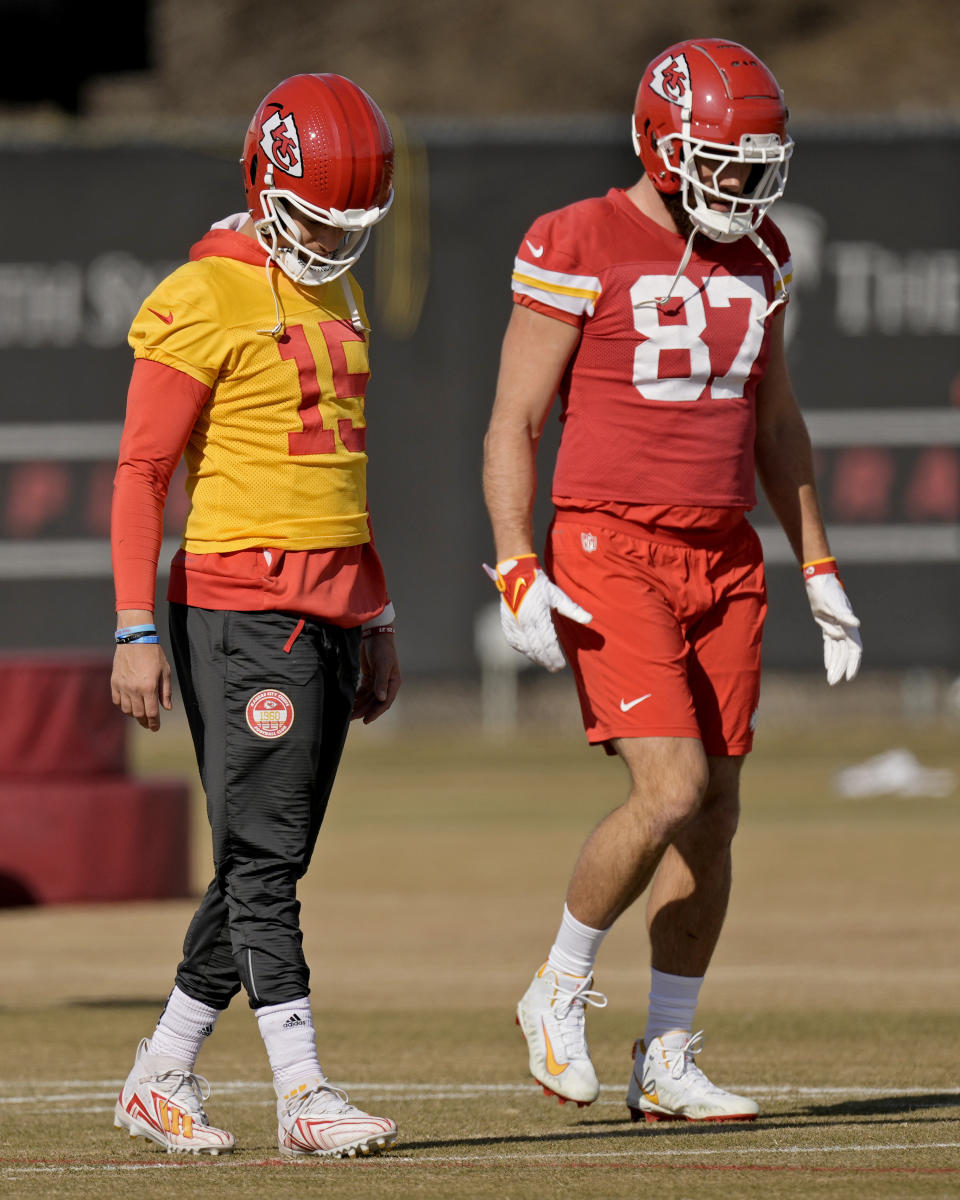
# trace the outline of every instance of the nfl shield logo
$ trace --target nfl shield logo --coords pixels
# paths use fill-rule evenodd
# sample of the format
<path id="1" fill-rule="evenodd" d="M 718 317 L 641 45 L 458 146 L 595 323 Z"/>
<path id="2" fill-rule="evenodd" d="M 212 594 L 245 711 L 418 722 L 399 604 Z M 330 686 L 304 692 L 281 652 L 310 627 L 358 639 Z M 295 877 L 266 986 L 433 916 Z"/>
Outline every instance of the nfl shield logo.
<path id="1" fill-rule="evenodd" d="M 597 537 L 593 534 L 589 532 L 581 532 L 581 544 L 584 551 L 588 553 L 592 553 L 597 549 L 598 543 Z"/>

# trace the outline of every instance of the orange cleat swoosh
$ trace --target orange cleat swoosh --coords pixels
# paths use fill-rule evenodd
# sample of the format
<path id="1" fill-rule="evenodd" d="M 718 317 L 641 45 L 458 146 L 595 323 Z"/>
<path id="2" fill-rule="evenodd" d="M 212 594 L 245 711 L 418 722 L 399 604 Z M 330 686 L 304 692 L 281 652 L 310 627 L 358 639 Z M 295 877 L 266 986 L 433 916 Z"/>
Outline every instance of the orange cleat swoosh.
<path id="1" fill-rule="evenodd" d="M 546 1030 L 545 1023 L 541 1020 L 542 1029 L 546 1046 L 546 1064 L 547 1070 L 550 1075 L 555 1077 L 560 1075 L 569 1067 L 569 1062 L 560 1063 L 556 1060 L 550 1040 Z"/>
<path id="2" fill-rule="evenodd" d="M 638 1077 L 634 1070 L 634 1078 L 642 1095 L 652 1103 L 659 1106 L 659 1097 L 656 1088 L 649 1091 L 644 1087 L 642 1080 Z"/>

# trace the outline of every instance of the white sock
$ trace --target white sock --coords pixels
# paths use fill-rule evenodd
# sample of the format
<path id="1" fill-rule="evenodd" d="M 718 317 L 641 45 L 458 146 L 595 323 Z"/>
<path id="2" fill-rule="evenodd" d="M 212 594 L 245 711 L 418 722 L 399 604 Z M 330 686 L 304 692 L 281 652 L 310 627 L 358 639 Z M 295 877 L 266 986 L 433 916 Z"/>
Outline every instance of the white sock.
<path id="1" fill-rule="evenodd" d="M 277 1096 L 285 1098 L 305 1084 L 311 1085 L 325 1079 L 317 1057 L 315 1033 L 309 998 L 261 1007 L 255 1010 L 260 1032 L 263 1039 L 273 1073 Z"/>
<path id="2" fill-rule="evenodd" d="M 188 1070 L 192 1071 L 204 1040 L 212 1033 L 220 1011 L 192 998 L 174 985 L 154 1032 L 149 1041 L 149 1053 L 173 1058 L 183 1063 Z"/>
<path id="3" fill-rule="evenodd" d="M 645 1044 L 649 1047 L 651 1040 L 673 1030 L 693 1031 L 693 1023 L 700 990 L 705 977 L 689 977 L 667 974 L 651 968 L 651 989 L 649 995 L 648 1019 L 644 1037 Z"/>
<path id="4" fill-rule="evenodd" d="M 582 923 L 573 916 L 565 903 L 562 921 L 555 940 L 548 957 L 548 965 L 566 974 L 585 977 L 592 975 L 595 960 L 601 944 L 608 930 L 596 930 Z"/>

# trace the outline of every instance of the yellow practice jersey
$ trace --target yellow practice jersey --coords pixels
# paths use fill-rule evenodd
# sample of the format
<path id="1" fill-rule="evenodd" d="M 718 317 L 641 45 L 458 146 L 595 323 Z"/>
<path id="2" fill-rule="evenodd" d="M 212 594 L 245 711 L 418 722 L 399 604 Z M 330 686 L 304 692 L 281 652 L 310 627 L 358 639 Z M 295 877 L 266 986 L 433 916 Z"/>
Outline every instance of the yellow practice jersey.
<path id="1" fill-rule="evenodd" d="M 271 263 L 270 271 L 282 314 L 283 332 L 271 334 L 277 322 L 274 300 L 265 270 L 266 256 L 254 240 L 229 229 L 213 229 L 192 249 L 191 260 L 166 278 L 143 303 L 128 336 L 136 357 L 149 359 L 183 372 L 212 389 L 184 450 L 191 504 L 182 545 L 189 553 L 221 553 L 261 546 L 300 550 L 358 545 L 370 541 L 367 512 L 364 396 L 369 375 L 368 334 L 354 329 L 348 294 L 366 327 L 360 288 L 346 277 L 315 288 L 295 285 Z"/>

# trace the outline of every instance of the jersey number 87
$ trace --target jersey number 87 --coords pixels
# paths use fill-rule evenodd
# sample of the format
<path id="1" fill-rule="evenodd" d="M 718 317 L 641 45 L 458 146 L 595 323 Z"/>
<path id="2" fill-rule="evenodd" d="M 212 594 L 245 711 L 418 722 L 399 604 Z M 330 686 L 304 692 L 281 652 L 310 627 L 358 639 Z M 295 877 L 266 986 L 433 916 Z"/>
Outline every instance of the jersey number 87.
<path id="1" fill-rule="evenodd" d="M 671 402 L 688 402 L 700 400 L 709 384 L 711 396 L 716 399 L 742 399 L 746 382 L 762 346 L 765 330 L 761 317 L 768 305 L 762 276 L 710 276 L 701 287 L 683 275 L 672 288 L 672 299 L 683 302 L 684 323 L 662 324 L 657 299 L 665 294 L 673 281 L 671 275 L 640 276 L 630 291 L 635 329 L 646 338 L 635 350 L 633 384 L 644 399 Z M 735 306 L 743 314 L 743 326 L 738 349 L 728 370 L 721 376 L 713 379 L 709 346 L 703 339 L 714 310 L 731 307 L 731 300 L 747 300 L 750 306 Z M 690 364 L 685 374 L 661 376 L 661 355 L 666 351 L 685 351 Z M 725 330 L 731 329 L 732 321 L 729 312 L 723 319 Z M 671 366 L 676 366 L 677 354 L 671 354 Z M 706 307 L 700 292 L 706 296 Z"/>

